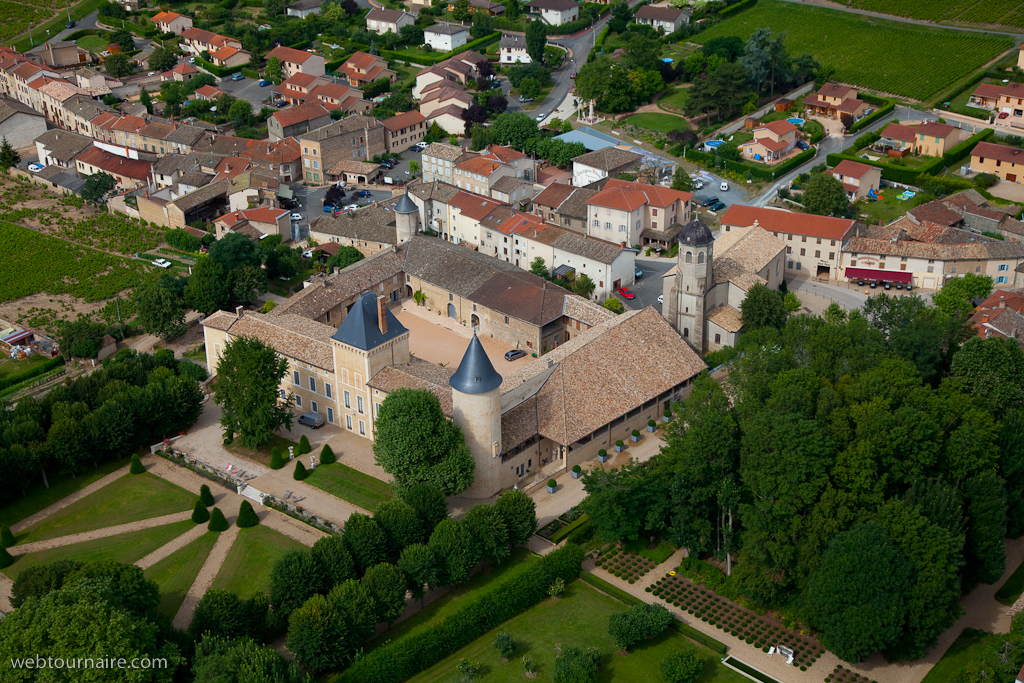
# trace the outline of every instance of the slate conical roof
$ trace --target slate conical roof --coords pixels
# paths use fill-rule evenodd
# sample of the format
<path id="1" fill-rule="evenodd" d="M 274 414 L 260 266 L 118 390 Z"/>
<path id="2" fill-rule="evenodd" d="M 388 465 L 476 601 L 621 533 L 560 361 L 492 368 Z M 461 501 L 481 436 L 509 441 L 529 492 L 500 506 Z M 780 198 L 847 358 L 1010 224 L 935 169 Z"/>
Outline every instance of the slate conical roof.
<path id="1" fill-rule="evenodd" d="M 714 239 L 708 227 L 699 219 L 695 219 L 686 225 L 680 234 L 678 239 L 681 244 L 692 246 L 705 246 L 711 243 Z"/>
<path id="2" fill-rule="evenodd" d="M 416 213 L 418 209 L 414 202 L 409 197 L 407 193 L 401 196 L 395 207 L 395 213 L 404 214 Z"/>
<path id="3" fill-rule="evenodd" d="M 387 333 L 382 333 L 378 322 L 377 297 L 371 292 L 364 292 L 357 300 L 336 331 L 332 338 L 338 341 L 362 350 L 368 351 L 408 331 L 388 309 L 384 309 L 387 325 Z"/>
<path id="4" fill-rule="evenodd" d="M 467 394 L 479 394 L 488 392 L 500 386 L 502 382 L 502 376 L 496 372 L 476 334 L 474 334 L 460 364 L 458 369 L 448 382 L 454 390 Z"/>

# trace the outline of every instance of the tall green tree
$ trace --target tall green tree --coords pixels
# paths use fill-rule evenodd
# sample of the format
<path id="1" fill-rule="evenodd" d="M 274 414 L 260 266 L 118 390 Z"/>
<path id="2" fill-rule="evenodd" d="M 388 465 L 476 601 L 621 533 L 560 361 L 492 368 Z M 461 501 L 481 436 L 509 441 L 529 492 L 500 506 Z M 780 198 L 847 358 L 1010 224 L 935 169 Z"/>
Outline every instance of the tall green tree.
<path id="1" fill-rule="evenodd" d="M 757 92 L 763 92 L 765 84 L 770 84 L 772 97 L 776 81 L 786 77 L 790 62 L 789 56 L 784 43 L 785 31 L 773 36 L 771 29 L 762 27 L 754 31 L 749 37 L 744 50 L 744 54 L 740 61 L 747 69 Z"/>
<path id="2" fill-rule="evenodd" d="M 681 191 L 692 192 L 696 189 L 695 183 L 685 168 L 680 165 L 673 174 L 672 189 Z"/>
<path id="3" fill-rule="evenodd" d="M 501 494 L 495 504 L 495 509 L 502 519 L 508 534 L 508 541 L 512 546 L 526 545 L 537 528 L 536 503 L 529 495 L 518 489 L 511 489 Z"/>
<path id="4" fill-rule="evenodd" d="M 510 553 L 508 532 L 502 515 L 494 506 L 486 504 L 478 504 L 473 506 L 466 512 L 463 522 L 471 535 L 483 559 L 488 562 L 496 564 L 500 563 L 509 557 Z"/>
<path id="5" fill-rule="evenodd" d="M 812 174 L 808 182 L 801 201 L 808 212 L 819 215 L 831 216 L 845 212 L 849 204 L 845 191 L 841 183 L 832 174 L 822 172 Z"/>
<path id="6" fill-rule="evenodd" d="M 122 78 L 130 75 L 134 70 L 134 62 L 129 54 L 123 52 L 107 56 L 104 60 L 107 74 L 114 78 Z"/>
<path id="7" fill-rule="evenodd" d="M 169 48 L 157 47 L 151 55 L 148 61 L 149 68 L 154 71 L 166 71 L 171 69 L 176 65 L 178 58 L 177 54 Z M 133 48 L 132 44 L 129 49 Z"/>
<path id="8" fill-rule="evenodd" d="M 9 142 L 4 135 L 0 145 L 0 167 L 5 171 L 10 168 L 16 166 L 21 159 L 18 153 Z"/>
<path id="9" fill-rule="evenodd" d="M 370 567 L 387 561 L 388 538 L 384 530 L 372 517 L 361 514 L 353 514 L 346 521 L 343 531 L 342 537 L 345 547 L 355 564 L 357 574 L 362 575 Z"/>
<path id="10" fill-rule="evenodd" d="M 377 622 L 385 622 L 389 625 L 399 618 L 405 610 L 406 578 L 400 569 L 392 564 L 381 563 L 368 568 L 361 580 L 361 584 L 367 588 L 372 596 L 377 607 Z"/>
<path id="11" fill-rule="evenodd" d="M 427 545 L 437 562 L 435 578 L 438 584 L 443 586 L 460 584 L 467 580 L 471 571 L 479 561 L 481 556 L 479 548 L 472 535 L 465 525 L 449 517 L 436 526 Z"/>
<path id="12" fill-rule="evenodd" d="M 205 637 L 197 644 L 191 672 L 197 681 L 217 681 L 221 683 L 304 683 L 307 679 L 294 662 L 290 662 L 272 648 L 260 645 L 250 639 L 233 640 L 215 637 Z"/>
<path id="13" fill-rule="evenodd" d="M 183 301 L 168 290 L 156 283 L 152 283 L 141 288 L 135 295 L 138 314 L 138 321 L 146 331 L 167 340 L 182 335 L 188 328 L 185 319 L 185 314 Z"/>
<path id="14" fill-rule="evenodd" d="M 932 298 L 933 304 L 950 316 L 959 315 L 966 317 L 972 314 L 974 307 L 971 299 L 985 299 L 991 294 L 993 283 L 991 276 L 966 273 L 960 277 L 952 278 L 945 281 L 940 291 L 935 293 Z"/>
<path id="15" fill-rule="evenodd" d="M 403 549 L 398 562 L 398 566 L 406 576 L 408 587 L 412 594 L 413 599 L 424 600 L 426 586 L 431 586 L 436 582 L 437 568 L 437 560 L 430 548 L 423 544 L 413 544 Z"/>
<path id="16" fill-rule="evenodd" d="M 964 574 L 964 587 L 968 590 L 978 583 L 994 584 L 1004 574 L 1006 563 L 1005 543 L 1007 503 L 1003 480 L 995 472 L 985 471 L 965 481 L 963 486 L 967 527 L 965 549 L 966 564 Z"/>
<path id="17" fill-rule="evenodd" d="M 532 139 L 539 135 L 537 122 L 530 116 L 522 112 L 504 112 L 494 119 L 491 126 L 492 141 L 496 144 L 507 146 L 520 150 Z"/>
<path id="18" fill-rule="evenodd" d="M 216 311 L 226 309 L 229 302 L 229 296 L 227 278 L 224 268 L 208 254 L 200 255 L 186 284 L 184 292 L 184 301 L 187 306 L 204 314 L 209 315 Z"/>
<path id="19" fill-rule="evenodd" d="M 85 183 L 80 191 L 80 196 L 87 201 L 96 204 L 100 204 L 105 203 L 107 194 L 114 190 L 117 186 L 117 180 L 111 175 L 104 172 L 99 172 L 91 175 L 86 178 Z"/>
<path id="20" fill-rule="evenodd" d="M 547 42 L 547 37 L 546 26 L 543 21 L 537 20 L 529 22 L 527 26 L 525 36 L 527 52 L 533 62 L 539 63 L 543 63 L 545 47 Z"/>
<path id="21" fill-rule="evenodd" d="M 1020 406 L 1024 396 L 1024 352 L 1016 339 L 993 337 L 986 339 L 974 337 L 965 342 L 952 358 L 951 373 L 953 384 L 962 392 L 976 397 L 994 412 L 1004 408 Z"/>
<path id="22" fill-rule="evenodd" d="M 376 437 L 373 448 L 376 461 L 385 471 L 393 476 L 396 489 L 402 493 L 419 484 L 433 484 L 446 495 L 458 495 L 472 484 L 475 465 L 460 428 L 444 416 L 438 399 L 430 390 L 400 389 L 387 396 L 380 406 L 376 423 Z"/>
<path id="23" fill-rule="evenodd" d="M 396 561 L 404 547 L 410 545 L 423 542 L 427 538 L 424 534 L 423 525 L 416 510 L 403 500 L 397 498 L 382 502 L 375 511 L 374 518 L 387 537 L 388 545 L 387 552 L 392 561 Z"/>
<path id="24" fill-rule="evenodd" d="M 277 80 L 282 78 L 282 65 L 281 60 L 277 57 L 272 56 L 267 59 L 265 70 L 265 76 L 271 80 Z"/>
<path id="25" fill-rule="evenodd" d="M 784 326 L 788 317 L 788 312 L 781 293 L 770 289 L 764 285 L 759 283 L 751 286 L 740 306 L 744 327 L 748 331 L 769 327 L 780 329 Z"/>
<path id="26" fill-rule="evenodd" d="M 352 639 L 351 621 L 339 602 L 320 595 L 315 595 L 293 612 L 289 621 L 287 640 L 287 648 L 295 654 L 297 662 L 303 667 L 313 672 L 320 672 L 341 666 L 358 646 Z"/>
<path id="27" fill-rule="evenodd" d="M 402 494 L 402 500 L 415 509 L 423 527 L 425 537 L 429 537 L 435 527 L 444 519 L 448 517 L 448 510 L 446 497 L 439 487 L 429 484 L 419 484 L 410 488 Z"/>
<path id="28" fill-rule="evenodd" d="M 289 405 L 290 397 L 283 401 L 279 395 L 279 386 L 288 368 L 288 361 L 270 346 L 255 337 L 239 336 L 226 343 L 217 367 L 218 381 L 214 386 L 214 400 L 221 408 L 222 414 L 220 422 L 226 437 L 237 436 L 245 448 L 254 448 L 269 443 L 273 432 L 285 426 L 290 432 L 293 418 Z"/>

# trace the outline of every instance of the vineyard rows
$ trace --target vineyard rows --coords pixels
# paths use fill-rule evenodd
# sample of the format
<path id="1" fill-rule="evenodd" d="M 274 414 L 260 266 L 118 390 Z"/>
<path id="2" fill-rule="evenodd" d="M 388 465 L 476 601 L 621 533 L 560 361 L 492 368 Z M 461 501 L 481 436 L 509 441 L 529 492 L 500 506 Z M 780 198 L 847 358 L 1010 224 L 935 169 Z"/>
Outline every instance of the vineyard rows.
<path id="1" fill-rule="evenodd" d="M 813 54 L 819 62 L 835 66 L 838 80 L 882 92 L 900 95 L 919 100 L 926 100 L 982 66 L 1013 44 L 1009 37 L 919 27 L 863 17 L 840 11 L 791 4 L 777 0 L 761 0 L 757 6 L 709 28 L 691 39 L 702 44 L 717 36 L 737 36 L 745 41 L 756 28 L 767 27 L 774 32 L 786 32 L 786 44 L 791 56 L 806 52 Z"/>
<path id="2" fill-rule="evenodd" d="M 895 3 L 890 0 L 840 0 L 845 4 L 853 8 L 917 19 L 939 22 L 943 21 L 998 25 L 1014 27 L 1024 27 L 1024 4 L 1019 0 L 905 0 Z"/>
<path id="3" fill-rule="evenodd" d="M 50 9 L 9 2 L 0 0 L 0 16 L 6 17 L 0 24 L 0 43 L 10 43 L 12 38 L 28 30 L 29 23 L 36 26 L 52 17 L 55 13 L 54 9 Z M 45 34 L 41 36 L 35 36 L 37 44 L 41 43 L 46 38 Z"/>
<path id="4" fill-rule="evenodd" d="M 154 277 L 146 261 L 124 258 L 79 246 L 17 226 L 0 224 L 0 280 L 4 285 L 0 290 L 0 303 L 43 292 L 55 295 L 66 293 L 90 302 L 109 298 L 126 289 L 133 288 Z"/>

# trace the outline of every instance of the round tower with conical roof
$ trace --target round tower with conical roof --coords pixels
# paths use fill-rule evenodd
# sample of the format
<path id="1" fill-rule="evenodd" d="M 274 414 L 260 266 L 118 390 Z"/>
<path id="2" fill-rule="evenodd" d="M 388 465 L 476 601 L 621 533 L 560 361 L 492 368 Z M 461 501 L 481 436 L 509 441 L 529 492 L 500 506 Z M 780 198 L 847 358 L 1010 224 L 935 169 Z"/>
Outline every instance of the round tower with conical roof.
<path id="1" fill-rule="evenodd" d="M 714 285 L 713 260 L 713 237 L 708 227 L 699 220 L 693 220 L 685 226 L 678 238 L 678 271 L 670 300 L 674 307 L 666 318 L 673 322 L 677 330 L 700 355 L 705 351 L 706 298 L 710 293 Z"/>
<path id="2" fill-rule="evenodd" d="M 501 402 L 500 387 L 503 379 L 494 368 L 475 333 L 457 370 L 449 381 L 452 393 L 453 420 L 461 429 L 475 463 L 474 482 L 462 495 L 471 498 L 488 498 L 500 491 L 499 474 L 501 459 Z"/>
<path id="3" fill-rule="evenodd" d="M 416 205 L 406 193 L 400 197 L 394 208 L 395 212 L 397 243 L 400 244 L 410 241 L 412 237 L 416 234 L 418 225 L 418 209 Z"/>

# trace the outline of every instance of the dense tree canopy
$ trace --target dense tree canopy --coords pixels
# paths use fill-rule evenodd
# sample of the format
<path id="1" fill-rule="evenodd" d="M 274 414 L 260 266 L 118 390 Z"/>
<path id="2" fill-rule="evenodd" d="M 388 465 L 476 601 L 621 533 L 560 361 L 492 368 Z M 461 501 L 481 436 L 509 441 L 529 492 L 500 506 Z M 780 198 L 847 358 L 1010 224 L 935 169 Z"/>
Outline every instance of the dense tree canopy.
<path id="1" fill-rule="evenodd" d="M 221 425 L 227 439 L 236 436 L 246 448 L 254 448 L 269 442 L 273 432 L 283 426 L 290 430 L 293 417 L 287 402 L 280 400 L 279 385 L 287 370 L 288 361 L 264 342 L 253 337 L 238 337 L 225 344 L 217 369 L 219 380 L 214 387 L 214 401 L 220 405 L 222 410 Z"/>

